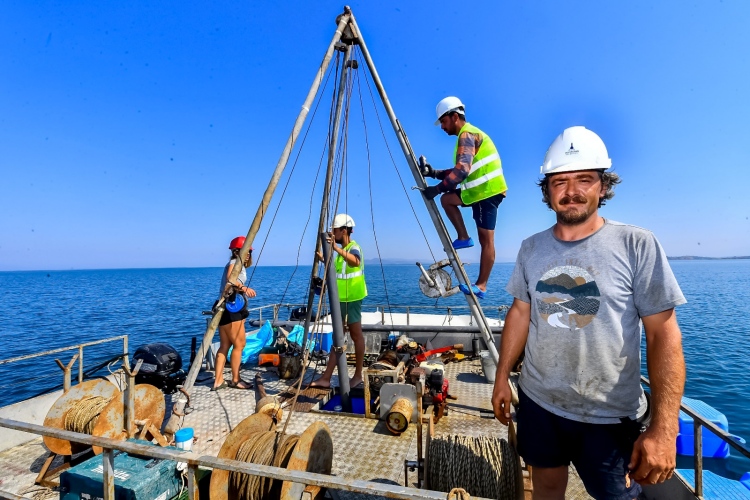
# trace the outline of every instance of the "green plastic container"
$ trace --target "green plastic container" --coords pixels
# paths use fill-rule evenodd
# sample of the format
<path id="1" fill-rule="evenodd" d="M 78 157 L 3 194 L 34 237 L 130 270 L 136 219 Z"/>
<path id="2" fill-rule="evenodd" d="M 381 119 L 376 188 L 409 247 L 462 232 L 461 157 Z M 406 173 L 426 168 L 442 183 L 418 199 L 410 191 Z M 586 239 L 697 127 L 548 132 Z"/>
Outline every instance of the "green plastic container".
<path id="1" fill-rule="evenodd" d="M 169 500 L 179 495 L 183 484 L 181 475 L 176 469 L 176 461 L 154 459 L 149 457 L 131 456 L 123 452 L 114 456 L 115 500 Z M 89 459 L 82 463 L 63 472 L 60 476 L 60 500 L 98 499 L 103 498 L 103 481 L 102 454 Z"/>

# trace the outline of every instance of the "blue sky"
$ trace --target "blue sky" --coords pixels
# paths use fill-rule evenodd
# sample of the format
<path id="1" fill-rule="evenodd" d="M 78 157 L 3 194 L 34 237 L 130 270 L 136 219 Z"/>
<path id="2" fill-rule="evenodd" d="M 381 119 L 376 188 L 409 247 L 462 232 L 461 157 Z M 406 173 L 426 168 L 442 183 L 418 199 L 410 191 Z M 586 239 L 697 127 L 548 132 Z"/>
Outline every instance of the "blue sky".
<path id="1" fill-rule="evenodd" d="M 307 2 L 46 2 L 9 1 L 0 16 L 0 270 L 215 266 L 224 264 L 228 240 L 246 232 L 332 33 L 343 3 L 329 1 Z M 745 176 L 750 125 L 749 3 L 740 0 L 719 2 L 488 2 L 463 5 L 455 2 L 354 2 L 350 3 L 397 114 L 417 154 L 424 154 L 435 167 L 448 168 L 455 140 L 433 126 L 435 103 L 447 95 L 458 95 L 467 106 L 467 119 L 490 135 L 500 151 L 510 191 L 500 209 L 496 239 L 498 261 L 513 261 L 522 239 L 554 223 L 535 185 L 547 145 L 567 126 L 584 125 L 602 136 L 623 182 L 602 215 L 654 230 L 669 255 L 750 255 L 750 213 Z M 355 236 L 371 258 L 376 256 L 375 236 L 383 258 L 428 261 L 429 252 L 388 155 L 361 75 L 372 170 L 372 217 L 362 119 L 355 93 L 349 138 L 347 209 L 357 222 Z M 294 264 L 301 244 L 303 262 L 311 261 L 312 232 L 302 237 L 325 133 L 325 121 L 315 119 L 259 264 Z M 419 194 L 408 191 L 436 257 L 442 253 Z M 409 188 L 414 184 L 389 126 L 385 123 L 398 170 Z M 465 261 L 477 262 L 478 249 L 463 252 Z M 328 114 L 329 100 L 323 100 L 321 116 Z M 269 225 L 265 222 L 258 240 L 265 238 Z M 320 189 L 311 203 L 317 213 Z"/>

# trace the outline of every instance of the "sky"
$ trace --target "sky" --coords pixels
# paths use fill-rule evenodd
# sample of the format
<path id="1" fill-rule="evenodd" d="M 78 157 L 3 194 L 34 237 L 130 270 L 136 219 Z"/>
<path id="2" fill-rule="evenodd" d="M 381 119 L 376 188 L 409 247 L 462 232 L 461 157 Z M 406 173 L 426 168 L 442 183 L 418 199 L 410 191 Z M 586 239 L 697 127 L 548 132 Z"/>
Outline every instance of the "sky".
<path id="1" fill-rule="evenodd" d="M 221 266 L 226 262 L 229 239 L 246 233 L 330 40 L 344 4 L 330 1 L 168 1 L 152 2 L 10 1 L 0 8 L 0 238 L 0 271 Z M 455 140 L 433 125 L 437 101 L 452 94 L 466 104 L 467 119 L 491 136 L 500 153 L 510 192 L 499 209 L 496 233 L 497 262 L 513 262 L 523 239 L 555 223 L 535 184 L 547 146 L 566 126 L 583 125 L 602 136 L 622 183 L 601 215 L 653 230 L 669 255 L 729 256 L 750 255 L 750 204 L 747 187 L 750 99 L 749 30 L 750 2 L 709 0 L 648 2 L 422 2 L 354 1 L 350 4 L 394 109 L 417 155 L 425 155 L 435 168 L 449 168 Z M 345 183 L 340 204 L 356 221 L 354 236 L 369 258 L 426 262 L 444 256 L 423 202 L 381 106 L 371 101 L 364 64 L 360 64 L 351 97 Z M 329 82 L 291 176 L 296 149 L 254 244 L 258 265 L 311 263 L 322 190 L 316 177 L 325 145 L 332 86 Z M 477 263 L 477 247 L 460 253 L 464 261 Z M 471 234 L 476 235 L 469 210 L 463 211 Z"/>

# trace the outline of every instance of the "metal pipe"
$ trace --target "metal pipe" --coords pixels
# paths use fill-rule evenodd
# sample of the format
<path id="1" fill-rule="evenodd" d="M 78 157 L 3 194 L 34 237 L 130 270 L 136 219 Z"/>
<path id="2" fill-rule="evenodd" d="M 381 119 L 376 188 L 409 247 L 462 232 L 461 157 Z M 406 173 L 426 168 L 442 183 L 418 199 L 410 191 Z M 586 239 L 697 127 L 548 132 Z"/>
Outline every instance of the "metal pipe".
<path id="1" fill-rule="evenodd" d="M 78 351 L 78 382 L 80 385 L 83 381 L 84 373 L 84 359 L 83 346 L 79 346 Z"/>
<path id="2" fill-rule="evenodd" d="M 698 420 L 694 419 L 693 426 L 694 424 L 694 457 L 695 483 L 695 493 L 698 498 L 703 498 L 703 477 L 702 444 L 702 425 Z"/>
<path id="3" fill-rule="evenodd" d="M 127 334 L 122 336 L 116 336 L 96 341 L 59 348 L 21 356 L 0 360 L 0 365 L 11 363 L 42 356 L 54 354 L 70 350 L 83 348 L 84 347 L 106 343 L 122 339 L 127 340 Z M 127 347 L 125 351 L 127 354 Z"/>
<path id="4" fill-rule="evenodd" d="M 427 186 L 418 168 L 414 154 L 407 142 L 406 135 L 396 117 L 361 33 L 353 15 L 349 22 L 355 35 L 382 101 L 403 152 L 417 185 L 421 190 Z M 436 229 L 444 249 L 460 282 L 467 286 L 471 285 L 467 275 L 458 258 L 456 251 L 453 247 L 443 220 L 438 211 L 436 203 L 432 200 L 426 200 L 425 204 Z M 482 329 L 482 333 L 494 364 L 498 363 L 499 357 L 489 330 L 489 325 L 477 300 L 473 295 L 467 295 L 466 300 L 470 307 L 472 314 Z"/>
<path id="5" fill-rule="evenodd" d="M 446 493 L 405 487 L 396 485 L 360 480 L 356 480 L 316 473 L 297 471 L 228 459 L 221 459 L 211 456 L 201 456 L 196 453 L 142 444 L 132 441 L 122 441 L 57 429 L 49 428 L 39 425 L 0 417 L 0 427 L 52 437 L 89 445 L 102 447 L 104 451 L 118 449 L 133 455 L 140 455 L 186 463 L 191 465 L 231 471 L 318 486 L 330 489 L 372 494 L 389 498 L 409 500 L 445 500 Z"/>
<path id="6" fill-rule="evenodd" d="M 113 449 L 109 448 L 104 448 L 102 452 L 103 483 L 103 496 L 104 500 L 115 500 L 114 468 L 114 458 Z"/>
<path id="7" fill-rule="evenodd" d="M 435 283 L 421 264 L 421 263 L 417 262 L 416 264 L 417 266 L 420 270 L 427 283 L 430 287 L 435 287 L 436 285 Z M 407 313 L 408 315 L 408 311 L 407 309 Z"/>
<path id="8" fill-rule="evenodd" d="M 193 500 L 198 498 L 198 483 L 196 479 L 196 472 L 197 466 L 190 464 L 192 465 L 188 465 L 188 492 L 189 500 Z"/>
<path id="9" fill-rule="evenodd" d="M 318 224 L 318 234 L 324 233 L 326 229 L 325 224 L 328 214 L 329 197 L 333 178 L 333 172 L 339 135 L 339 129 L 343 106 L 342 106 L 345 93 L 348 71 L 348 64 L 351 54 L 351 46 L 347 45 L 344 54 L 338 86 L 337 96 L 335 105 L 333 122 L 329 131 L 329 138 L 328 155 L 321 207 Z M 309 329 L 312 316 L 312 306 L 314 299 L 314 289 L 308 290 L 308 309 L 306 312 L 303 341 L 303 346 L 305 346 L 309 335 Z M 313 268 L 311 272 L 311 285 L 317 274 L 317 268 L 315 257 L 313 257 Z M 325 238 L 319 239 L 315 247 L 316 253 L 319 247 L 324 246 Z"/>
<path id="10" fill-rule="evenodd" d="M 362 328 L 363 332 L 387 332 L 397 331 L 405 333 L 433 333 L 437 332 L 444 333 L 479 333 L 483 330 L 476 326 L 442 325 L 435 326 L 427 325 L 398 325 L 362 324 Z M 297 321 L 279 321 L 272 323 L 272 326 L 293 327 L 299 324 Z M 499 326 L 490 328 L 493 334 L 501 334 L 503 327 Z"/>
<path id="11" fill-rule="evenodd" d="M 267 210 L 277 185 L 285 168 L 304 121 L 307 115 L 331 59 L 335 45 L 340 39 L 343 31 L 349 20 L 349 14 L 345 13 L 341 18 L 305 100 L 264 194 L 259 207 L 248 231 L 245 242 L 240 252 L 240 257 L 236 262 L 230 274 L 229 281 L 234 282 L 238 277 L 245 258 L 260 227 L 263 217 Z M 189 394 L 194 384 L 203 361 L 208 351 L 217 327 L 224 310 L 224 300 L 222 296 L 208 325 L 197 355 L 188 372 L 182 388 Z M 165 428 L 166 434 L 173 434 L 177 431 L 181 417 L 177 416 L 183 413 L 185 401 L 178 400 Z"/>
<path id="12" fill-rule="evenodd" d="M 347 362 L 346 356 L 343 350 L 344 343 L 343 319 L 341 314 L 336 275 L 331 256 L 332 252 L 331 245 L 322 245 L 325 262 L 327 263 L 326 278 L 328 289 L 329 302 L 331 309 L 330 313 L 332 318 L 333 340 L 334 347 L 331 349 L 335 352 L 339 350 L 336 354 L 337 366 L 339 378 L 339 387 L 342 407 L 343 411 L 350 413 L 352 410 L 349 392 L 350 392 Z M 321 233 L 321 238 L 325 238 L 325 233 Z"/>

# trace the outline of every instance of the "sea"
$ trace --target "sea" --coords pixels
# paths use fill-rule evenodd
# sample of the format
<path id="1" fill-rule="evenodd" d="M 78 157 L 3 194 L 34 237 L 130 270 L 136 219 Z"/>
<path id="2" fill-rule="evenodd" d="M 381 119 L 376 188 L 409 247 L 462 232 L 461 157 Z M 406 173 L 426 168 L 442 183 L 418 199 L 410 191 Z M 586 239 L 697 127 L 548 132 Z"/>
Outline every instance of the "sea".
<path id="1" fill-rule="evenodd" d="M 206 329 L 206 314 L 218 296 L 222 268 L 199 268 L 0 272 L 0 360 L 127 334 L 131 353 L 139 346 L 154 342 L 168 342 L 180 352 L 187 370 L 193 338 L 201 339 Z M 731 433 L 750 440 L 750 373 L 747 368 L 750 351 L 750 260 L 677 260 L 670 263 L 688 302 L 676 310 L 682 332 L 687 369 L 685 396 L 703 401 L 726 415 Z M 371 264 L 367 266 L 368 305 L 401 306 L 410 305 L 451 306 L 455 315 L 465 313 L 466 300 L 460 295 L 438 300 L 423 296 L 418 287 L 419 269 L 414 265 L 385 265 Z M 0 407 L 61 387 L 62 372 L 54 360 L 67 364 L 77 351 L 68 351 L 8 364 L 0 364 Z M 248 283 L 257 293 L 250 306 L 278 303 L 305 304 L 310 267 L 269 266 L 248 269 Z M 514 266 L 510 263 L 497 263 L 494 269 L 483 305 L 488 318 L 502 316 L 501 306 L 511 304 L 512 298 L 503 290 Z M 122 351 L 122 341 L 86 347 L 84 365 L 87 372 L 101 365 L 91 376 L 107 374 L 107 361 Z M 728 460 L 705 460 L 706 468 L 735 479 L 750 470 L 750 461 L 733 451 Z M 679 457 L 678 467 L 692 467 L 692 458 Z M 281 307 L 280 316 L 284 320 L 292 307 Z M 476 276 L 477 266 L 468 266 L 469 277 Z M 643 374 L 646 374 L 644 342 Z M 75 384 L 77 369 L 74 365 L 73 378 Z"/>

